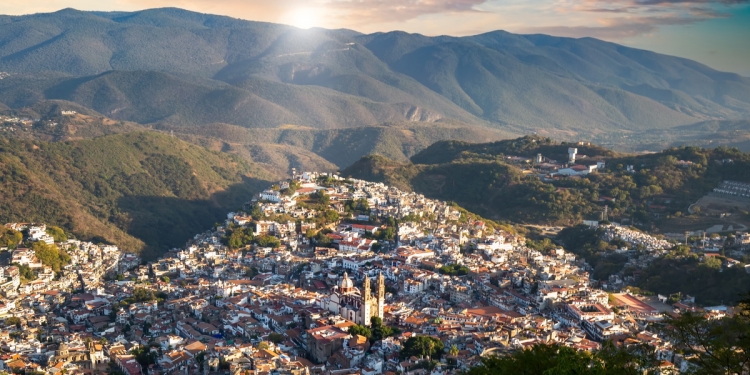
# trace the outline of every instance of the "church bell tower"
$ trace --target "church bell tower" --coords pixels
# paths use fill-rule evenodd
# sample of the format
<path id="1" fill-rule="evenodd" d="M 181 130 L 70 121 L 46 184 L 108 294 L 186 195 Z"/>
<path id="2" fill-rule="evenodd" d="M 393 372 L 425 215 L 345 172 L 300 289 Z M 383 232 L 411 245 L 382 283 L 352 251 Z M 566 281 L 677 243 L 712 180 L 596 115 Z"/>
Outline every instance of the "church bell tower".
<path id="1" fill-rule="evenodd" d="M 362 299 L 361 312 L 362 325 L 366 326 L 370 326 L 370 318 L 372 315 L 372 309 L 371 311 L 372 304 L 372 300 L 370 280 L 369 276 L 365 275 L 363 283 Z"/>
<path id="2" fill-rule="evenodd" d="M 385 291 L 385 281 L 382 272 L 378 275 L 377 286 L 377 291 L 376 289 L 377 297 L 377 311 L 375 315 L 382 319 L 384 318 Z"/>

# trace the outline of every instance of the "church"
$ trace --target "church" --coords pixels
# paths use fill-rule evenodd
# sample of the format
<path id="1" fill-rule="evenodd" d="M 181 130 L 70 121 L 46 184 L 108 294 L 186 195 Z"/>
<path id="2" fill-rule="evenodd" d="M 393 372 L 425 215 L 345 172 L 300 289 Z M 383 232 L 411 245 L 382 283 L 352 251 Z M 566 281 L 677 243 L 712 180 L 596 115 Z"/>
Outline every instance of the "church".
<path id="1" fill-rule="evenodd" d="M 328 301 L 327 308 L 330 311 L 339 314 L 344 318 L 360 325 L 370 326 L 371 317 L 376 316 L 382 319 L 384 315 L 385 285 L 383 274 L 378 275 L 376 293 L 375 297 L 371 294 L 370 279 L 366 274 L 363 284 L 363 290 L 361 291 L 354 287 L 353 281 L 349 278 L 347 273 L 344 273 L 343 277 L 339 284 L 333 289 Z"/>
<path id="2" fill-rule="evenodd" d="M 61 343 L 58 348 L 51 362 L 55 363 L 59 362 L 68 363 L 72 363 L 84 369 L 90 369 L 95 368 L 96 362 L 94 351 L 94 343 L 87 343 L 88 350 L 84 351 L 70 351 L 67 343 Z"/>

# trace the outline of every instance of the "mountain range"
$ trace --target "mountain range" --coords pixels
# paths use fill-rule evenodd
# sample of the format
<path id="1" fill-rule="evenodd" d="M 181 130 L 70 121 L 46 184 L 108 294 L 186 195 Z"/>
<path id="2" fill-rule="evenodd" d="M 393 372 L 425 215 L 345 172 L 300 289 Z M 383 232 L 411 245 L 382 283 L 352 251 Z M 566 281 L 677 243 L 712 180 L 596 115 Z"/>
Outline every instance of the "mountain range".
<path id="1" fill-rule="evenodd" d="M 668 130 L 708 121 L 741 121 L 750 118 L 750 79 L 731 73 L 717 71 L 694 61 L 631 48 L 591 38 L 574 39 L 540 35 L 519 35 L 498 31 L 469 37 L 427 36 L 397 32 L 363 34 L 351 30 L 299 29 L 294 27 L 191 12 L 182 9 L 168 8 L 129 12 L 83 12 L 68 8 L 54 13 L 0 17 L 0 70 L 9 74 L 0 81 L 0 107 L 17 110 L 50 100 L 86 108 L 107 117 L 195 135 L 228 125 L 248 129 L 272 129 L 283 133 L 284 127 L 304 127 L 312 131 L 375 127 L 372 131 L 410 122 L 415 127 L 478 129 L 492 140 L 530 132 L 566 139 L 617 139 L 626 136 L 638 144 L 649 141 L 638 138 L 655 130 Z M 347 165 L 322 157 L 341 168 Z M 456 136 L 447 134 L 432 141 Z"/>

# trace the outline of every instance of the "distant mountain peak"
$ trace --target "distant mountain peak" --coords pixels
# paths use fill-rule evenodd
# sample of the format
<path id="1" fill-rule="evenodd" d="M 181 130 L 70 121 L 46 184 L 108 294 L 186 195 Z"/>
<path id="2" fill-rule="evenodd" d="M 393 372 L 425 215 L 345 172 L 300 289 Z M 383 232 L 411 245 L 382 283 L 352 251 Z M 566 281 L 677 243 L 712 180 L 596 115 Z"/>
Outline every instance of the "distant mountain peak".
<path id="1" fill-rule="evenodd" d="M 538 130 L 570 136 L 663 129 L 715 119 L 739 120 L 750 117 L 750 80 L 733 73 L 720 72 L 693 61 L 627 47 L 591 38 L 564 38 L 547 35 L 519 35 L 500 30 L 468 37 L 428 36 L 395 31 L 365 35 L 351 30 L 312 29 L 303 31 L 289 26 L 236 19 L 170 7 L 130 12 L 85 12 L 68 8 L 51 14 L 14 17 L 0 29 L 0 71 L 16 74 L 0 82 L 0 102 L 14 108 L 49 99 L 68 100 L 120 119 L 147 123 L 160 122 L 199 125 L 214 121 L 248 127 L 273 127 L 288 123 L 316 128 L 342 128 L 414 120 L 412 107 L 429 114 L 428 119 L 448 119 L 479 126 L 489 125 L 518 133 Z M 97 76 L 108 71 L 125 71 L 137 73 Z M 35 76 L 33 84 L 23 79 L 23 74 Z M 148 83 L 157 71 L 159 84 Z"/>

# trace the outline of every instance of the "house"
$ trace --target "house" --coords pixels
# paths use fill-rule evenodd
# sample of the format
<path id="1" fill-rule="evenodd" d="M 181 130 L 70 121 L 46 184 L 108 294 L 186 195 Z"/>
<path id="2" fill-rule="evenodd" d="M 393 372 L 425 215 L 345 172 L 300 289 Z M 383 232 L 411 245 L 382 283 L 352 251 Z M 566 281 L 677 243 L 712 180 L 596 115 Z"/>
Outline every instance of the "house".
<path id="1" fill-rule="evenodd" d="M 344 341 L 350 339 L 351 335 L 343 329 L 333 325 L 330 325 L 307 330 L 307 347 L 310 358 L 317 362 L 324 362 L 335 352 L 341 349 L 344 345 Z"/>
<path id="2" fill-rule="evenodd" d="M 281 200 L 281 195 L 279 191 L 267 189 L 260 193 L 260 199 L 265 201 L 269 201 L 275 203 L 279 203 Z"/>
<path id="3" fill-rule="evenodd" d="M 597 165 L 575 165 L 570 167 L 566 168 L 559 169 L 555 174 L 565 176 L 580 176 L 595 172 L 597 169 Z"/>

